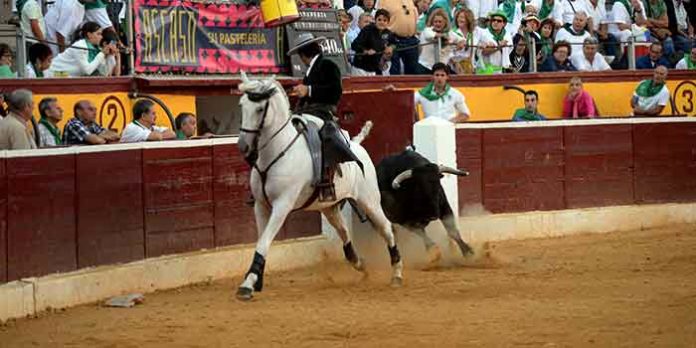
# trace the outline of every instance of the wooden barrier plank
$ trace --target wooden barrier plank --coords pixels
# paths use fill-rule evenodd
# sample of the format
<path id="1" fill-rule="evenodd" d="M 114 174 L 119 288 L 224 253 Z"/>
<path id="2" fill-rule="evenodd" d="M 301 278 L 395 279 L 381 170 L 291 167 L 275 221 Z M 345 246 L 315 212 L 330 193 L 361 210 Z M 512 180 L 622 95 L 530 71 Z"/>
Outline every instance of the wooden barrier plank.
<path id="1" fill-rule="evenodd" d="M 563 188 L 563 127 L 530 127 L 528 128 L 494 129 L 483 129 L 483 199 L 485 209 L 494 213 L 564 209 Z"/>
<path id="2" fill-rule="evenodd" d="M 655 123 L 653 124 L 637 124 L 633 126 L 634 151 L 635 165 L 634 173 L 635 193 L 635 203 L 642 203 L 686 202 L 696 200 L 696 150 L 696 123 Z"/>
<path id="3" fill-rule="evenodd" d="M 214 247 L 214 213 L 212 159 L 212 146 L 199 147 L 148 149 L 143 150 L 143 167 L 145 222 L 146 257 L 197 250 Z"/>
<path id="4" fill-rule="evenodd" d="M 231 144 L 225 145 L 216 145 L 213 150 L 214 181 L 213 185 L 215 206 L 215 246 L 222 246 L 255 242 L 257 238 L 256 226 L 253 208 L 245 204 L 250 196 L 249 181 L 249 166 L 243 159 L 236 145 Z"/>
<path id="5" fill-rule="evenodd" d="M 575 208 L 633 204 L 633 164 L 632 131 L 631 125 L 574 126 L 564 127 L 565 151 L 565 188 L 566 208 Z"/>
<path id="6" fill-rule="evenodd" d="M 8 193 L 8 280 L 12 281 L 24 277 L 45 275 L 50 273 L 71 271 L 77 269 L 76 244 L 75 169 L 75 155 L 57 155 L 53 156 L 7 158 Z"/>
<path id="7" fill-rule="evenodd" d="M 142 170 L 142 149 L 120 151 L 77 154 L 77 194 L 78 202 L 77 229 L 78 263 L 79 268 L 140 260 L 145 257 L 145 250 L 142 187 L 143 183 Z"/>
<path id="8" fill-rule="evenodd" d="M 301 211 L 292 213 L 289 215 L 277 239 L 280 240 L 320 235 L 322 230 L 321 225 L 321 216 L 319 212 L 309 212 Z"/>
<path id="9" fill-rule="evenodd" d="M 6 164 L 6 159 L 2 158 L 0 161 L 0 284 L 1 284 L 7 281 L 7 227 L 7 207 L 8 196 Z"/>
<path id="10" fill-rule="evenodd" d="M 483 204 L 482 183 L 482 131 L 479 129 L 457 129 L 455 134 L 456 138 L 456 149 L 457 167 L 469 171 L 470 175 L 467 177 L 458 177 L 458 191 L 460 212 L 468 206 Z"/>

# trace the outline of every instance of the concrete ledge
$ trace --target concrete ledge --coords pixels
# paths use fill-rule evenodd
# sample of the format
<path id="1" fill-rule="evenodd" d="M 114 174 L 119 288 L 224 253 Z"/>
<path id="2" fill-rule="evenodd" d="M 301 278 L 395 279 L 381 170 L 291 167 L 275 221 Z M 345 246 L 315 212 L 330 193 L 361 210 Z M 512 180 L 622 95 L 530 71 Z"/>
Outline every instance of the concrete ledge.
<path id="1" fill-rule="evenodd" d="M 179 287 L 185 285 L 241 275 L 246 272 L 250 264 L 254 248 L 248 245 L 216 249 L 143 260 L 126 264 L 105 266 L 86 269 L 68 273 L 56 274 L 38 278 L 29 278 L 0 286 L 0 321 L 26 316 L 52 308 L 63 308 L 102 300 L 109 297 L 134 292 L 141 292 L 145 293 Z M 267 261 L 267 271 L 272 272 L 307 266 L 317 263 L 327 258 L 338 257 L 340 246 L 320 236 L 274 243 Z"/>
<path id="2" fill-rule="evenodd" d="M 665 204 L 630 206 L 617 206 L 551 211 L 538 211 L 522 213 L 494 214 L 466 217 L 459 218 L 460 229 L 463 238 L 468 241 L 475 242 L 496 241 L 510 239 L 519 239 L 553 237 L 583 233 L 605 233 L 657 227 L 676 224 L 687 224 L 696 222 L 696 203 L 685 203 L 683 204 Z"/>

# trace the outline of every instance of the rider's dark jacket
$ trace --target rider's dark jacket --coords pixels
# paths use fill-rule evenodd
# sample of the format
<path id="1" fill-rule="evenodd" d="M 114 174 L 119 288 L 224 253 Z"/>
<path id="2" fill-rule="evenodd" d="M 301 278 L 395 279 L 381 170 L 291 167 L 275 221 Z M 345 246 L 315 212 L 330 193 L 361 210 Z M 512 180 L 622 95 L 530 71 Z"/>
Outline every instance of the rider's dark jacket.
<path id="1" fill-rule="evenodd" d="M 336 108 L 342 94 L 341 75 L 339 67 L 332 61 L 320 54 L 311 66 L 303 80 L 303 84 L 309 87 L 310 91 L 309 94 L 300 100 L 300 107 L 308 107 L 312 104 L 330 106 Z"/>

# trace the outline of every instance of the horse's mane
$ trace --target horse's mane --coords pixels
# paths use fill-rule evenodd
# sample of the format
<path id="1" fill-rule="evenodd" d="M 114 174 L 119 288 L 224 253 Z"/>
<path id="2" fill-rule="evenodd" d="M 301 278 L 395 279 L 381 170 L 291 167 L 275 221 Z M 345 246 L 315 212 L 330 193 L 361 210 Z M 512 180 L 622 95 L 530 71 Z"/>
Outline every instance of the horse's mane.
<path id="1" fill-rule="evenodd" d="M 274 78 L 266 78 L 268 79 L 249 80 L 244 82 L 239 85 L 239 89 L 244 93 L 250 92 L 251 93 L 261 93 L 266 92 L 272 89 L 276 89 L 276 93 L 280 93 L 282 96 L 281 101 L 280 110 L 290 110 L 290 103 L 287 95 L 284 89 L 280 83 Z"/>

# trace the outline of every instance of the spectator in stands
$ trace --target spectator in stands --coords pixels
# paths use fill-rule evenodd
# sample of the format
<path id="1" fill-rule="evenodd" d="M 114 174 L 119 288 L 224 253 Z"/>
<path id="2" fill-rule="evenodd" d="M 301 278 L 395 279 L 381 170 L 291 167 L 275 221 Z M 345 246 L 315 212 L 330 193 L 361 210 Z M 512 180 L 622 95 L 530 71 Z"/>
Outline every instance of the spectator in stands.
<path id="1" fill-rule="evenodd" d="M 106 1 L 104 0 L 95 0 L 93 1 L 85 1 L 84 5 L 85 11 L 85 21 L 89 21 L 98 23 L 101 28 L 104 32 L 111 32 L 116 35 L 113 25 L 108 15 Z"/>
<path id="2" fill-rule="evenodd" d="M 653 78 L 641 81 L 634 92 L 631 101 L 631 105 L 634 116 L 659 116 L 665 107 L 669 103 L 670 97 L 670 93 L 665 83 L 668 72 L 667 67 L 660 65 L 654 69 Z"/>
<path id="3" fill-rule="evenodd" d="M 411 74 L 417 74 L 418 70 L 418 48 L 419 40 L 416 36 L 416 19 L 418 15 L 415 5 L 413 1 L 393 0 L 380 0 L 380 8 L 387 10 L 390 14 L 390 21 L 389 30 L 395 35 L 396 47 L 392 59 L 390 71 L 390 75 Z"/>
<path id="4" fill-rule="evenodd" d="M 502 73 L 503 68 L 508 68 L 510 65 L 509 57 L 512 50 L 512 37 L 511 33 L 507 32 L 505 28 L 507 21 L 506 15 L 499 11 L 492 13 L 489 17 L 489 24 L 488 29 L 482 36 L 480 46 L 484 46 L 481 52 L 481 60 L 480 67 L 476 72 L 482 74 L 489 74 Z"/>
<path id="5" fill-rule="evenodd" d="M 543 27 L 543 22 L 547 20 L 547 19 L 554 20 L 553 16 L 554 10 L 558 1 L 552 0 L 543 0 L 542 3 L 540 10 L 539 8 L 538 17 L 541 21 L 542 19 L 542 25 Z M 562 20 L 559 17 L 558 21 Z M 551 22 L 554 23 L 555 26 L 555 22 Z"/>
<path id="6" fill-rule="evenodd" d="M 674 52 L 674 44 L 671 36 L 672 34 L 669 28 L 669 23 L 666 5 L 664 0 L 645 0 L 645 6 L 647 21 L 646 25 L 650 32 L 652 37 L 662 42 L 664 48 L 664 52 L 669 58 Z"/>
<path id="7" fill-rule="evenodd" d="M 683 58 L 677 63 L 676 68 L 676 69 L 687 70 L 696 70 L 696 46 L 692 46 L 690 53 L 685 54 Z"/>
<path id="8" fill-rule="evenodd" d="M 584 54 L 571 56 L 571 63 L 580 71 L 602 71 L 611 70 L 611 68 L 602 55 L 598 51 L 598 40 L 592 36 L 585 39 L 582 49 L 583 53 Z"/>
<path id="9" fill-rule="evenodd" d="M 562 27 L 568 24 L 572 24 L 575 20 L 576 15 L 581 12 L 585 14 L 585 19 L 587 22 L 587 14 L 590 13 L 590 5 L 588 0 L 558 0 L 553 10 L 554 11 L 551 16 L 555 19 L 557 27 Z"/>
<path id="10" fill-rule="evenodd" d="M 32 113 L 34 105 L 32 92 L 25 89 L 18 89 L 9 94 L 7 102 L 9 110 L 9 114 L 0 121 L 0 150 L 25 150 L 37 148 L 34 138 L 34 133 L 28 124 L 32 117 Z"/>
<path id="11" fill-rule="evenodd" d="M 514 48 L 511 52 L 509 58 L 511 64 L 509 69 L 505 72 L 518 73 L 524 73 L 529 72 L 530 67 L 529 56 L 529 52 L 527 47 L 527 43 L 523 35 L 516 34 L 513 39 L 513 44 Z"/>
<path id="12" fill-rule="evenodd" d="M 435 9 L 431 14 L 426 27 L 420 35 L 421 52 L 418 61 L 421 74 L 432 74 L 431 68 L 434 64 L 439 62 L 444 63 L 448 63 L 452 56 L 453 52 L 452 44 L 456 44 L 464 40 L 451 32 L 450 27 L 449 16 L 441 9 Z M 439 49 L 439 60 L 436 60 L 436 53 Z"/>
<path id="13" fill-rule="evenodd" d="M 81 100 L 75 104 L 73 109 L 74 117 L 68 121 L 64 127 L 63 136 L 63 144 L 68 145 L 93 145 L 104 144 L 108 142 L 116 142 L 119 138 L 118 134 L 110 130 L 105 129 L 96 123 L 96 107 L 91 101 Z"/>
<path id="14" fill-rule="evenodd" d="M 617 56 L 620 51 L 618 51 L 618 43 L 616 39 L 612 34 L 608 32 L 608 25 L 606 22 L 607 13 L 606 8 L 606 0 L 589 0 L 589 10 L 588 14 L 591 19 L 592 17 L 591 25 L 588 25 L 588 29 L 591 33 L 601 44 L 598 48 L 605 55 L 611 56 L 618 58 Z"/>
<path id="15" fill-rule="evenodd" d="M 516 110 L 512 118 L 512 121 L 537 121 L 546 120 L 546 118 L 538 112 L 538 93 L 534 90 L 527 90 L 524 95 L 524 101 L 525 107 Z"/>
<path id="16" fill-rule="evenodd" d="M 378 9 L 376 13 L 374 24 L 370 24 L 363 28 L 357 38 L 353 42 L 351 48 L 357 53 L 353 60 L 353 65 L 352 74 L 358 76 L 384 75 L 388 75 L 395 41 L 392 34 L 388 29 L 390 18 L 389 13 L 383 9 Z"/>
<path id="17" fill-rule="evenodd" d="M 647 22 L 645 15 L 644 6 L 641 0 L 615 0 L 612 6 L 611 13 L 609 16 L 616 23 L 608 25 L 608 32 L 614 35 L 618 41 L 625 45 L 625 43 L 629 41 L 632 35 L 631 25 L 644 26 Z"/>
<path id="18" fill-rule="evenodd" d="M 416 0 L 415 3 L 418 12 L 417 25 L 417 32 L 420 33 L 425 28 L 428 16 L 428 11 L 431 4 L 431 0 Z"/>
<path id="19" fill-rule="evenodd" d="M 346 11 L 342 9 L 337 11 L 340 27 L 340 35 L 342 42 L 344 48 L 349 49 L 350 45 L 347 34 L 351 27 L 351 23 L 353 20 L 352 15 Z"/>
<path id="20" fill-rule="evenodd" d="M 106 56 L 104 63 L 99 65 L 98 70 L 98 74 L 102 76 L 121 76 L 121 56 L 116 48 L 118 44 L 118 38 L 113 31 L 104 31 L 99 46 L 102 51 L 110 49 L 116 53 L 107 55 Z"/>
<path id="21" fill-rule="evenodd" d="M 181 140 L 191 139 L 192 137 L 196 137 L 197 130 L 197 126 L 196 117 L 193 113 L 183 112 L 178 115 L 175 119 L 176 133 L 176 139 Z M 197 137 L 198 138 L 209 138 L 213 136 L 213 134 L 208 132 L 203 135 Z"/>
<path id="22" fill-rule="evenodd" d="M 52 63 L 53 55 L 50 47 L 42 43 L 34 43 L 30 48 L 28 54 L 29 61 L 26 67 L 25 78 L 44 78 L 44 71 L 48 69 Z"/>
<path id="23" fill-rule="evenodd" d="M 588 92 L 584 90 L 581 78 L 576 76 L 576 77 L 571 78 L 567 95 L 563 100 L 563 118 L 569 119 L 586 118 L 594 118 L 598 116 L 594 101 L 592 97 Z"/>
<path id="24" fill-rule="evenodd" d="M 416 107 L 420 104 L 425 117 L 438 117 L 456 123 L 466 122 L 470 116 L 470 112 L 463 95 L 456 88 L 452 88 L 448 82 L 449 77 L 448 68 L 444 63 L 435 63 L 432 68 L 433 72 L 432 77 L 432 82 L 414 94 L 414 104 Z"/>
<path id="25" fill-rule="evenodd" d="M 9 45 L 4 43 L 0 43 L 0 78 L 12 78 L 16 77 L 15 73 L 12 70 L 13 53 Z"/>
<path id="26" fill-rule="evenodd" d="M 62 145 L 62 138 L 58 123 L 63 119 L 63 109 L 59 106 L 56 98 L 52 97 L 48 97 L 42 99 L 39 103 L 40 120 L 38 126 L 37 125 L 40 141 L 39 147 L 52 147 Z"/>
<path id="27" fill-rule="evenodd" d="M 453 54 L 449 64 L 451 69 L 457 74 L 473 74 L 475 71 L 475 66 L 476 52 L 475 48 L 479 43 L 483 34 L 483 30 L 476 25 L 476 20 L 472 11 L 466 7 L 456 11 L 455 18 L 457 28 L 453 29 L 453 34 L 458 37 L 458 43 L 456 49 Z"/>
<path id="28" fill-rule="evenodd" d="M 523 18 L 529 13 L 537 14 L 543 0 L 504 0 L 498 7 L 498 11 L 506 15 L 506 25 L 505 29 L 512 37 L 520 29 Z"/>
<path id="29" fill-rule="evenodd" d="M 572 47 L 572 52 L 576 52 L 575 55 L 582 55 L 582 50 L 579 49 L 587 38 L 591 37 L 590 33 L 586 29 L 588 19 L 587 14 L 583 11 L 578 11 L 574 17 L 572 25 L 566 24 L 556 33 L 555 40 L 556 43 L 563 41 L 568 42 Z M 571 0 L 563 0 L 567 2 Z"/>
<path id="30" fill-rule="evenodd" d="M 561 41 L 554 44 L 551 57 L 547 57 L 542 65 L 538 71 L 544 72 L 565 71 L 575 71 L 577 70 L 570 60 L 569 57 L 572 51 L 571 47 L 566 41 Z"/>
<path id="31" fill-rule="evenodd" d="M 478 26 L 482 28 L 486 28 L 486 23 L 488 19 L 489 14 L 496 11 L 498 7 L 498 0 L 466 0 L 466 7 L 470 9 L 473 13 Z"/>
<path id="32" fill-rule="evenodd" d="M 119 53 L 115 44 L 108 44 L 101 48 L 98 48 L 102 39 L 102 31 L 98 24 L 94 22 L 85 22 L 80 30 L 80 39 L 74 43 L 66 50 L 53 59 L 52 63 L 47 72 L 47 77 L 66 76 L 76 77 L 85 76 L 89 76 L 98 73 L 101 65 L 107 65 L 107 58 Z M 108 68 L 101 68 L 105 70 Z"/>
<path id="33" fill-rule="evenodd" d="M 16 5 L 20 18 L 20 27 L 29 42 L 45 41 L 46 37 L 46 30 L 44 18 L 42 11 L 41 6 L 37 0 L 18 0 Z"/>
<path id="34" fill-rule="evenodd" d="M 538 51 L 542 56 L 539 63 L 543 63 L 543 61 L 546 57 L 551 55 L 554 42 L 555 21 L 551 18 L 547 18 L 542 21 L 539 31 L 540 37 L 539 43 L 541 47 Z"/>
<path id="35" fill-rule="evenodd" d="M 5 94 L 1 92 L 0 93 L 0 119 L 6 117 L 8 113 L 8 111 L 5 104 Z"/>
<path id="36" fill-rule="evenodd" d="M 693 47 L 694 31 L 694 27 L 689 22 L 689 17 L 696 17 L 696 13 L 687 14 L 687 11 L 685 6 L 685 1 L 681 0 L 675 0 L 674 4 L 675 10 L 676 25 L 675 32 L 673 32 L 673 39 L 676 51 L 688 54 L 689 50 Z M 687 0 L 686 2 L 692 2 L 695 0 Z"/>
<path id="37" fill-rule="evenodd" d="M 83 0 L 56 0 L 53 6 L 47 12 L 45 17 L 46 35 L 49 42 L 56 42 L 58 45 L 52 44 L 50 46 L 55 57 L 66 49 L 72 38 L 76 30 L 80 29 L 80 24 L 84 21 L 85 13 L 85 8 L 83 4 Z"/>
<path id="38" fill-rule="evenodd" d="M 121 143 L 132 142 L 157 141 L 175 139 L 176 135 L 173 131 L 165 127 L 156 126 L 156 113 L 154 103 L 148 100 L 138 100 L 133 107 L 133 113 L 134 121 L 126 126 L 121 135 Z"/>
<path id="39" fill-rule="evenodd" d="M 353 19 L 350 27 L 358 27 L 358 21 L 361 14 L 367 13 L 374 17 L 376 14 L 375 4 L 375 0 L 358 0 L 357 5 L 349 8 L 347 12 L 350 13 Z"/>
<path id="40" fill-rule="evenodd" d="M 636 60 L 636 69 L 653 69 L 658 66 L 661 65 L 668 67 L 670 65 L 668 60 L 663 56 L 663 45 L 659 42 L 653 42 L 650 47 L 648 55 L 642 56 Z"/>

